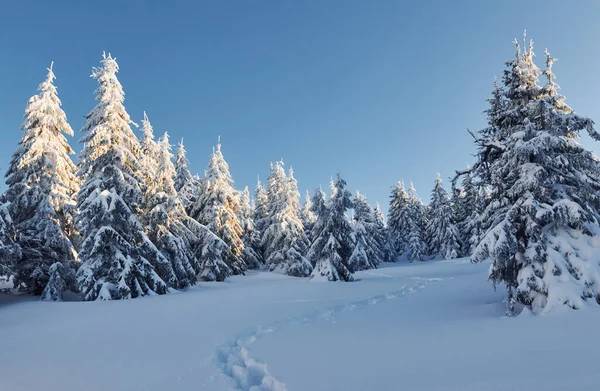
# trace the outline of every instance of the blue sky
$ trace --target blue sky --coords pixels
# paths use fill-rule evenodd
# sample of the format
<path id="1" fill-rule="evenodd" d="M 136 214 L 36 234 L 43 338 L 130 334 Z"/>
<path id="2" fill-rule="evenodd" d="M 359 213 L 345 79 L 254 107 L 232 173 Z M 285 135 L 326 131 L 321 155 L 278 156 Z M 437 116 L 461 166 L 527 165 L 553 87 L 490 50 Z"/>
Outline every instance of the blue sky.
<path id="1" fill-rule="evenodd" d="M 126 106 L 133 119 L 139 122 L 145 109 L 157 133 L 168 131 L 174 141 L 184 137 L 192 171 L 202 173 L 219 134 L 237 186 L 254 186 L 257 174 L 266 179 L 270 162 L 283 158 L 287 166 L 293 166 L 302 191 L 327 184 L 331 175 L 340 170 L 352 191 L 358 189 L 386 209 L 390 188 L 397 180 L 413 181 L 426 202 L 437 171 L 445 178 L 471 161 L 474 150 L 467 128 L 477 130 L 486 123 L 483 114 L 494 76 L 501 75 L 505 62 L 514 56 L 513 38 L 520 38 L 525 27 L 535 43 L 538 65 L 543 67 L 543 51 L 546 46 L 559 61 L 553 67 L 568 103 L 579 113 L 600 121 L 600 79 L 596 77 L 600 61 L 600 3 L 596 1 L 360 1 L 349 0 L 301 1 L 280 0 L 222 1 L 65 1 L 5 1 L 0 18 L 0 126 L 3 136 L 0 145 L 0 169 L 3 173 L 22 133 L 20 127 L 25 104 L 45 75 L 47 67 L 53 60 L 59 94 L 71 125 L 78 134 L 69 141 L 77 149 L 84 115 L 93 108 L 95 83 L 89 76 L 93 66 L 97 66 L 104 50 L 116 56 L 121 68 L 119 76 L 126 93 Z M 586 137 L 582 141 L 592 150 L 600 150 Z"/>

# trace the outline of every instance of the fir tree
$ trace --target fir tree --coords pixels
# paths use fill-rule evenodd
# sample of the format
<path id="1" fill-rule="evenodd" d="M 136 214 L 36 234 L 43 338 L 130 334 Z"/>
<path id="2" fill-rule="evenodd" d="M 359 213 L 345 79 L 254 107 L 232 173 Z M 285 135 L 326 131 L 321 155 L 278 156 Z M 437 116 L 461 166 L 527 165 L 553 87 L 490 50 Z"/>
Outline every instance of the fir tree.
<path id="1" fill-rule="evenodd" d="M 254 212 L 253 216 L 256 230 L 258 230 L 261 237 L 268 221 L 268 197 L 266 192 L 259 178 L 257 184 L 255 191 L 255 197 Z"/>
<path id="2" fill-rule="evenodd" d="M 244 260 L 250 269 L 259 269 L 262 264 L 262 258 L 261 253 L 262 249 L 261 244 L 261 237 L 259 232 L 255 229 L 254 222 L 254 210 L 251 204 L 249 190 L 247 186 L 242 193 L 241 204 L 241 212 L 240 219 L 242 223 L 243 232 L 242 240 L 244 244 Z"/>
<path id="3" fill-rule="evenodd" d="M 408 228 L 407 241 L 406 245 L 407 249 L 407 258 L 411 261 L 423 261 L 427 251 L 427 245 L 425 241 L 425 231 L 426 217 L 425 208 L 412 183 L 411 182 L 408 194 L 408 203 L 405 223 Z"/>
<path id="4" fill-rule="evenodd" d="M 458 207 L 459 215 L 457 225 L 461 240 L 461 251 L 463 256 L 470 256 L 474 248 L 479 242 L 481 234 L 480 214 L 483 201 L 479 195 L 479 190 L 473 180 L 471 173 L 467 171 L 463 178 L 461 191 L 462 195 L 458 200 Z"/>
<path id="5" fill-rule="evenodd" d="M 85 300 L 133 298 L 154 293 L 162 294 L 167 292 L 167 285 L 157 274 L 145 254 L 156 255 L 156 249 L 146 236 L 137 217 L 142 199 L 143 174 L 144 166 L 140 161 L 141 147 L 130 127 L 132 122 L 124 106 L 124 92 L 117 78 L 118 64 L 110 55 L 103 55 L 102 66 L 94 69 L 92 76 L 100 83 L 97 92 L 98 105 L 86 116 L 87 122 L 82 131 L 87 132 L 82 139 L 84 146 L 79 157 L 79 176 L 85 180 L 77 196 L 77 202 L 80 212 L 77 221 L 83 240 L 80 252 L 81 266 L 77 273 L 77 284 Z"/>
<path id="6" fill-rule="evenodd" d="M 310 279 L 332 281 L 354 281 L 352 271 L 348 262 L 354 248 L 352 237 L 352 228 L 346 216 L 347 210 L 352 207 L 351 195 L 346 189 L 346 182 L 338 175 L 333 187 L 333 196 L 329 205 L 318 214 L 318 220 L 315 226 L 319 230 L 311 246 L 308 255 L 315 266 Z"/>
<path id="7" fill-rule="evenodd" d="M 75 268 L 71 265 L 66 265 L 61 262 L 55 262 L 49 269 L 49 280 L 41 296 L 41 300 L 63 301 L 63 294 L 67 291 L 74 291 L 76 287 Z"/>
<path id="8" fill-rule="evenodd" d="M 376 229 L 376 239 L 379 244 L 379 246 L 382 250 L 383 260 L 385 262 L 395 262 L 395 252 L 390 238 L 389 231 L 385 221 L 384 215 L 381 210 L 379 203 L 377 202 L 374 210 Z"/>
<path id="9" fill-rule="evenodd" d="M 490 127 L 480 131 L 477 139 L 478 161 L 471 170 L 492 193 L 480 220 L 487 222 L 485 234 L 473 253 L 472 260 L 476 262 L 491 258 L 490 279 L 494 284 L 505 283 L 508 292 L 507 313 L 513 315 L 515 302 L 519 302 L 536 312 L 545 312 L 562 305 L 580 309 L 586 299 L 600 300 L 598 278 L 600 267 L 590 254 L 595 253 L 588 244 L 600 232 L 599 215 L 600 165 L 597 157 L 582 147 L 576 140 L 580 132 L 586 130 L 594 140 L 600 140 L 600 135 L 593 128 L 593 123 L 590 119 L 578 116 L 564 101 L 564 97 L 558 94 L 552 71 L 553 58 L 547 53 L 545 74 L 547 82 L 545 87 L 538 85 L 538 78 L 542 73 L 533 62 L 533 47 L 531 43 L 523 52 L 517 42 L 516 58 L 509 62 L 503 78 L 502 102 L 488 112 Z"/>
<path id="10" fill-rule="evenodd" d="M 190 172 L 188 168 L 189 161 L 186 156 L 186 151 L 184 147 L 183 140 L 181 140 L 178 145 L 175 157 L 175 170 L 174 187 L 186 211 L 190 212 L 190 207 L 195 203 L 198 190 L 199 181 Z"/>
<path id="11" fill-rule="evenodd" d="M 294 170 L 290 169 L 288 178 L 283 168 L 283 161 L 271 165 L 271 173 L 268 180 L 268 213 L 269 219 L 264 232 L 262 246 L 265 253 L 265 263 L 268 270 L 280 272 L 291 276 L 306 277 L 312 272 L 312 266 L 306 257 L 309 242 L 306 237 L 302 223 L 297 214 L 299 207 L 299 194 L 296 181 L 293 175 Z"/>
<path id="12" fill-rule="evenodd" d="M 361 193 L 357 192 L 355 196 L 353 207 L 354 206 L 353 225 L 356 247 L 353 254 L 350 259 L 349 263 L 354 271 L 376 268 L 379 263 L 383 261 L 384 254 L 377 236 L 379 234 L 375 214 L 365 197 Z M 360 260 L 362 256 L 358 247 L 362 247 L 362 251 L 366 253 L 366 263 L 362 263 Z M 355 252 L 358 257 L 358 262 L 355 261 Z"/>
<path id="13" fill-rule="evenodd" d="M 21 256 L 21 249 L 15 242 L 15 231 L 12 219 L 5 205 L 0 204 L 0 276 L 14 276 L 16 265 Z"/>
<path id="14" fill-rule="evenodd" d="M 310 234 L 315 223 L 317 218 L 315 214 L 312 209 L 312 201 L 310 195 L 308 191 L 306 191 L 304 199 L 299 211 L 299 216 L 302 222 L 304 227 L 304 231 L 305 231 L 310 243 L 311 239 Z"/>
<path id="15" fill-rule="evenodd" d="M 446 191 L 443 187 L 441 176 L 438 174 L 435 181 L 435 185 L 432 191 L 429 207 L 428 218 L 425 234 L 425 238 L 427 239 L 429 255 L 446 259 L 453 259 L 458 257 L 460 253 L 460 243 L 459 234 L 455 224 L 454 211 L 449 197 Z"/>
<path id="16" fill-rule="evenodd" d="M 216 148 L 211 156 L 207 170 L 198 191 L 196 202 L 192 205 L 190 216 L 201 224 L 206 226 L 226 243 L 229 247 L 229 252 L 226 258 L 226 262 L 234 274 L 244 274 L 247 268 L 243 258 L 245 248 L 242 240 L 243 230 L 239 217 L 241 208 L 239 194 L 233 187 L 234 182 L 229 171 L 229 167 L 225 160 L 221 151 L 221 145 L 219 140 Z"/>
<path id="17" fill-rule="evenodd" d="M 404 254 L 408 251 L 408 244 L 409 240 L 408 236 L 410 231 L 410 223 L 409 208 L 410 198 L 404 187 L 404 183 L 400 181 L 393 187 L 391 196 L 390 197 L 390 204 L 388 212 L 388 224 L 390 237 L 393 248 L 397 256 L 400 256 Z"/>
<path id="18" fill-rule="evenodd" d="M 41 294 L 49 278 L 49 267 L 56 262 L 63 262 L 68 266 L 77 256 L 73 243 L 77 238 L 77 233 L 74 228 L 73 217 L 75 213 L 75 203 L 74 199 L 79 183 L 74 173 L 75 167 L 69 156 L 74 153 L 63 134 L 74 135 L 62 107 L 53 83 L 55 76 L 51 66 L 44 82 L 38 86 L 39 93 L 29 99 L 25 112 L 25 118 L 22 128 L 25 133 L 12 157 L 6 176 L 7 191 L 2 198 L 8 203 L 9 212 L 17 232 L 17 240 L 22 250 L 22 256 L 16 267 L 15 286 L 23 284 L 27 292 Z"/>

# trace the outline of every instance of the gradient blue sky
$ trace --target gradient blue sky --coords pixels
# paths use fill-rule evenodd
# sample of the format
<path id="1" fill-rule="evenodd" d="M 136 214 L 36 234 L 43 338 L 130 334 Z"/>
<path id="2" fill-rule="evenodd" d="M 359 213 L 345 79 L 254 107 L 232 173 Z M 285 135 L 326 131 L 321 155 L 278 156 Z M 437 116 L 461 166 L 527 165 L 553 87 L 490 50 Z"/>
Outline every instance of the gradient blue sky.
<path id="1" fill-rule="evenodd" d="M 136 122 L 146 110 L 158 134 L 168 130 L 174 142 L 184 136 L 192 171 L 202 173 L 219 134 L 222 140 L 223 151 L 238 187 L 255 185 L 257 174 L 266 179 L 270 161 L 281 159 L 293 166 L 302 191 L 327 184 L 331 175 L 339 170 L 353 191 L 358 189 L 387 209 L 389 189 L 397 180 L 413 181 L 426 202 L 437 171 L 445 178 L 471 161 L 474 149 L 466 128 L 476 130 L 485 124 L 484 111 L 494 75 L 501 75 L 505 62 L 514 56 L 513 38 L 521 37 L 524 27 L 536 44 L 537 64 L 543 67 L 543 50 L 547 47 L 558 60 L 554 69 L 569 104 L 579 113 L 600 121 L 600 44 L 600 1 L 365 1 L 341 0 L 307 1 L 272 0 L 232 1 L 3 1 L 0 16 L 0 119 L 0 169 L 3 173 L 22 133 L 20 127 L 25 103 L 45 76 L 47 66 L 54 60 L 60 99 L 74 130 L 82 129 L 85 114 L 93 108 L 96 83 L 89 77 L 92 67 L 98 65 L 104 49 L 116 56 L 121 68 L 120 78 L 126 93 L 126 107 Z M 590 149 L 599 150 L 586 137 L 582 140 Z M 70 140 L 76 151 L 81 133 Z"/>

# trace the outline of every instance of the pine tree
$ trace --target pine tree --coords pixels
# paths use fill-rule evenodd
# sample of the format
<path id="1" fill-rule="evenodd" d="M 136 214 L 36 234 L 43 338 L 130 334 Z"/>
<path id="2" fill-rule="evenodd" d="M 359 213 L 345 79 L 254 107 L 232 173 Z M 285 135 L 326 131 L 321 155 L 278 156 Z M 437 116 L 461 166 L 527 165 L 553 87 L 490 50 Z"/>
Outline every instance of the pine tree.
<path id="1" fill-rule="evenodd" d="M 60 262 L 55 262 L 49 269 L 49 280 L 45 287 L 44 291 L 42 292 L 41 299 L 43 300 L 62 301 L 65 291 L 72 291 L 76 290 L 75 268 L 67 264 Z"/>
<path id="2" fill-rule="evenodd" d="M 190 208 L 196 201 L 196 195 L 198 191 L 198 187 L 199 183 L 198 179 L 191 174 L 188 168 L 189 161 L 186 156 L 186 151 L 184 147 L 183 140 L 181 140 L 178 145 L 175 157 L 175 170 L 174 187 L 186 211 L 190 212 Z"/>
<path id="3" fill-rule="evenodd" d="M 0 276 L 13 276 L 15 272 L 17 262 L 21 256 L 21 248 L 15 242 L 15 231 L 12 219 L 5 205 L 0 204 Z"/>
<path id="4" fill-rule="evenodd" d="M 75 213 L 75 204 L 74 197 L 80 184 L 74 174 L 75 166 L 68 155 L 74 153 L 63 134 L 74 135 L 62 107 L 53 83 L 55 76 L 51 66 L 44 82 L 38 86 L 39 94 L 32 96 L 28 102 L 22 127 L 25 133 L 12 157 L 6 176 L 7 189 L 3 197 L 8 206 L 17 234 L 17 240 L 22 250 L 22 256 L 16 267 L 15 286 L 23 284 L 28 293 L 41 294 L 49 278 L 49 267 L 56 262 L 63 262 L 67 265 L 78 257 L 72 242 L 77 240 L 77 233 L 74 228 L 73 217 Z"/>
<path id="5" fill-rule="evenodd" d="M 80 252 L 81 266 L 77 273 L 77 284 L 85 300 L 133 298 L 155 293 L 162 294 L 167 292 L 167 285 L 156 273 L 146 254 L 156 255 L 156 249 L 146 236 L 137 217 L 142 199 L 143 174 L 144 167 L 139 158 L 142 149 L 130 126 L 132 122 L 124 106 L 124 92 L 117 78 L 118 64 L 110 55 L 103 55 L 102 66 L 94 69 L 92 75 L 99 83 L 97 94 L 98 105 L 86 116 L 86 123 L 83 129 L 86 133 L 82 139 L 84 146 L 79 157 L 79 177 L 85 179 L 77 197 L 77 205 L 80 211 L 76 222 L 83 239 Z"/>
<path id="6" fill-rule="evenodd" d="M 358 191 L 355 196 L 353 208 L 354 206 L 353 225 L 356 247 L 349 261 L 351 267 L 354 271 L 371 269 L 376 268 L 379 263 L 383 262 L 384 254 L 377 237 L 378 233 L 378 229 L 375 215 L 365 196 Z M 362 251 L 364 251 L 366 256 L 366 262 L 362 262 Z"/>
<path id="7" fill-rule="evenodd" d="M 297 214 L 300 205 L 297 184 L 291 168 L 287 177 L 283 168 L 283 161 L 271 165 L 271 173 L 268 180 L 268 220 L 261 244 L 265 254 L 265 263 L 268 270 L 278 272 L 297 277 L 307 277 L 312 271 L 312 266 L 306 257 L 309 242 L 306 237 L 302 223 Z"/>
<path id="8" fill-rule="evenodd" d="M 410 231 L 410 223 L 409 208 L 410 198 L 404 187 L 404 183 L 400 181 L 393 187 L 391 196 L 390 197 L 390 204 L 388 214 L 388 222 L 390 238 L 395 252 L 397 256 L 403 256 L 408 250 L 408 244 L 409 240 L 408 236 Z"/>
<path id="9" fill-rule="evenodd" d="M 221 151 L 220 139 L 211 157 L 208 167 L 205 173 L 205 177 L 199 187 L 196 202 L 192 205 L 190 216 L 201 224 L 206 226 L 229 246 L 229 252 L 225 261 L 235 275 L 244 274 L 247 268 L 243 258 L 245 248 L 242 240 L 243 230 L 239 217 L 241 208 L 239 195 L 233 186 L 234 182 L 229 171 L 229 167 L 225 160 Z"/>
<path id="10" fill-rule="evenodd" d="M 423 261 L 427 252 L 427 245 L 425 241 L 425 233 L 426 217 L 425 208 L 412 183 L 411 182 L 408 194 L 408 203 L 406 217 L 406 224 L 408 228 L 407 243 L 406 242 L 407 252 L 407 258 L 411 261 Z"/>
<path id="11" fill-rule="evenodd" d="M 311 241 L 311 235 L 312 229 L 315 223 L 317 218 L 315 214 L 312 209 L 312 201 L 310 195 L 308 191 L 306 191 L 304 199 L 299 211 L 299 217 L 303 224 L 305 233 L 306 233 L 310 243 Z"/>
<path id="12" fill-rule="evenodd" d="M 395 253 L 390 237 L 389 230 L 386 224 L 383 212 L 382 212 L 379 204 L 377 202 L 374 210 L 376 229 L 376 239 L 379 245 L 382 250 L 383 256 L 383 262 L 395 262 Z"/>
<path id="13" fill-rule="evenodd" d="M 242 193 L 241 204 L 241 211 L 240 220 L 242 224 L 243 232 L 242 240 L 244 244 L 244 260 L 250 269 L 259 269 L 263 262 L 261 254 L 262 250 L 260 233 L 255 229 L 254 220 L 254 210 L 251 204 L 249 190 L 247 186 Z"/>
<path id="14" fill-rule="evenodd" d="M 458 218 L 457 228 L 458 228 L 461 240 L 461 251 L 463 256 L 470 256 L 472 251 L 479 242 L 481 234 L 480 216 L 482 203 L 484 200 L 480 199 L 479 190 L 473 181 L 472 175 L 467 167 L 467 172 L 463 178 L 461 191 L 462 195 L 458 200 L 459 205 L 458 210 L 460 214 Z"/>
<path id="15" fill-rule="evenodd" d="M 181 201 L 177 196 L 174 185 L 175 168 L 172 162 L 172 156 L 168 135 L 166 132 L 155 146 L 157 150 L 155 175 L 146 193 L 148 201 L 145 205 L 145 218 L 142 220 L 146 228 L 146 234 L 165 260 L 169 262 L 169 267 L 164 269 L 168 274 L 162 276 L 161 269 L 156 269 L 159 276 L 173 288 L 182 289 L 196 283 L 196 271 L 194 267 L 196 263 L 191 246 L 195 239 L 193 233 L 188 230 L 184 223 L 188 217 Z"/>
<path id="16" fill-rule="evenodd" d="M 453 259 L 459 257 L 460 251 L 460 242 L 459 233 L 455 225 L 454 211 L 448 194 L 443 187 L 441 176 L 438 174 L 435 181 L 434 189 L 432 190 L 425 234 L 428 245 L 428 254 L 434 257 L 440 257 L 444 259 Z"/>
<path id="17" fill-rule="evenodd" d="M 354 248 L 352 237 L 352 228 L 346 216 L 347 210 L 352 207 L 351 194 L 346 189 L 346 182 L 338 175 L 333 187 L 334 191 L 329 205 L 318 213 L 318 220 L 315 226 L 318 231 L 308 253 L 309 258 L 315 266 L 310 278 L 315 280 L 336 281 L 354 281 L 352 271 L 348 262 Z"/>
<path id="18" fill-rule="evenodd" d="M 473 253 L 472 260 L 476 262 L 491 258 L 490 279 L 495 285 L 502 283 L 507 286 L 507 314 L 513 315 L 515 302 L 519 302 L 537 313 L 549 311 L 558 306 L 564 305 L 579 309 L 587 299 L 600 300 L 597 277 L 600 273 L 598 262 L 590 255 L 596 252 L 590 246 L 592 238 L 600 232 L 599 214 L 600 166 L 598 159 L 575 140 L 584 129 L 595 140 L 600 140 L 600 134 L 593 129 L 593 123 L 590 119 L 578 116 L 564 101 L 564 97 L 558 94 L 552 71 L 553 58 L 546 53 L 546 70 L 542 73 L 533 62 L 533 47 L 532 42 L 522 53 L 517 42 L 515 59 L 509 62 L 503 78 L 502 103 L 488 113 L 490 127 L 480 131 L 477 140 L 478 160 L 471 170 L 491 192 L 491 199 L 487 202 L 481 220 L 487 221 L 485 234 Z M 547 77 L 546 87 L 537 84 L 541 73 Z"/>
<path id="19" fill-rule="evenodd" d="M 256 185 L 255 192 L 254 216 L 255 229 L 258 230 L 261 237 L 264 232 L 266 223 L 268 222 L 268 197 L 266 192 L 259 178 Z"/>

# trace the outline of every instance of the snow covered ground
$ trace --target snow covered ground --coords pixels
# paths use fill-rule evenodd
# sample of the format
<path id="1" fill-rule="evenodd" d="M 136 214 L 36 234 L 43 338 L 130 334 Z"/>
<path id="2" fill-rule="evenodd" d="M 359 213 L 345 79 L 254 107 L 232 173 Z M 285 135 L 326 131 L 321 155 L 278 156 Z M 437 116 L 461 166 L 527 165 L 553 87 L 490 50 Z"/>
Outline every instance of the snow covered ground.
<path id="1" fill-rule="evenodd" d="M 0 295 L 0 390 L 114 391 L 213 390 L 466 390 L 597 390 L 600 384 L 598 366 L 600 309 L 592 306 L 578 311 L 564 310 L 545 316 L 522 315 L 516 318 L 504 318 L 503 294 L 495 292 L 486 280 L 488 264 L 471 265 L 465 260 L 392 265 L 355 274 L 359 281 L 351 283 L 317 283 L 270 273 L 255 272 L 245 277 L 236 277 L 224 283 L 204 283 L 185 292 L 128 301 L 49 303 Z"/>

